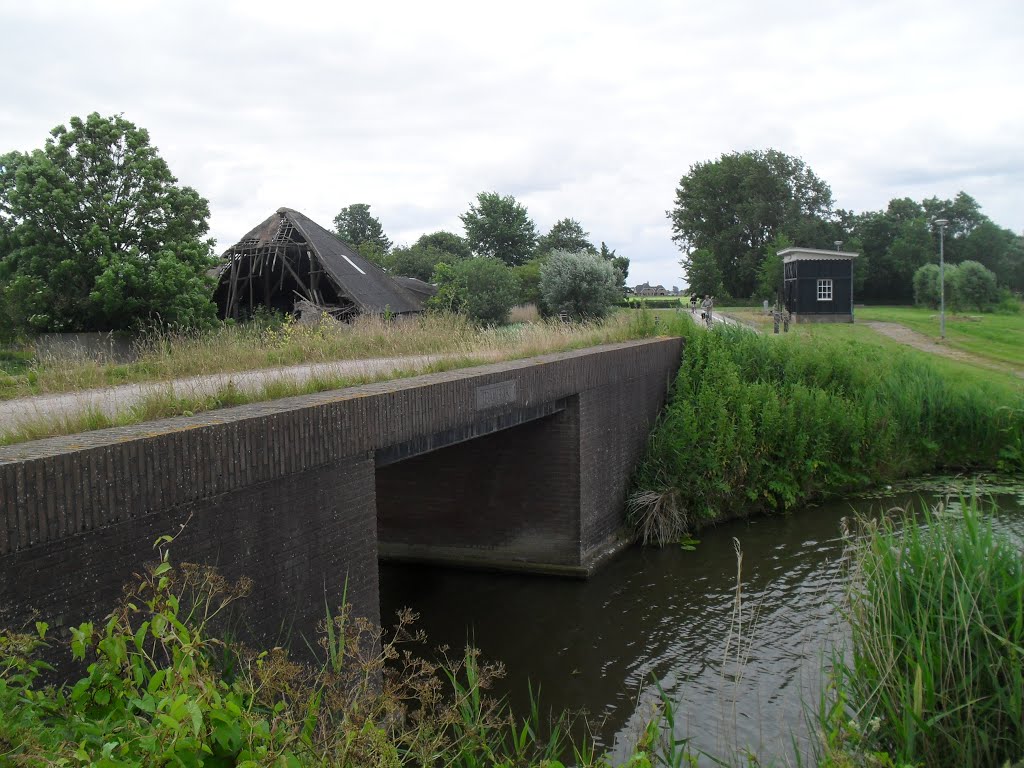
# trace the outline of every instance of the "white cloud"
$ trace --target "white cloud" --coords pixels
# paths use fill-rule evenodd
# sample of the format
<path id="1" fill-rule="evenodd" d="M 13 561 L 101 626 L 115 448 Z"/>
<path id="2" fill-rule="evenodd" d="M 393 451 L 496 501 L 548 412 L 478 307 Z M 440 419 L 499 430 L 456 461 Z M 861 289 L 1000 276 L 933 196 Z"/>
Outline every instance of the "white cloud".
<path id="1" fill-rule="evenodd" d="M 341 206 L 369 202 L 395 241 L 410 242 L 427 230 L 460 228 L 458 216 L 480 190 L 517 195 L 543 230 L 566 215 L 632 260 L 631 279 L 679 285 L 679 266 L 665 212 L 673 203 L 675 185 L 692 164 L 735 150 L 772 147 L 801 157 L 832 186 L 838 206 L 859 210 L 883 208 L 891 197 L 973 194 L 997 223 L 1022 231 L 1024 105 L 1018 71 L 1024 33 L 1024 7 L 1017 0 L 814 2 L 561 2 L 309 3 L 8 2 L 0 0 L 9 78 L 0 114 L 0 151 L 41 146 L 49 129 L 76 113 L 120 113 L 147 129 L 178 177 L 211 199 L 212 233 L 224 248 L 281 204 L 298 208 L 327 226 Z"/>

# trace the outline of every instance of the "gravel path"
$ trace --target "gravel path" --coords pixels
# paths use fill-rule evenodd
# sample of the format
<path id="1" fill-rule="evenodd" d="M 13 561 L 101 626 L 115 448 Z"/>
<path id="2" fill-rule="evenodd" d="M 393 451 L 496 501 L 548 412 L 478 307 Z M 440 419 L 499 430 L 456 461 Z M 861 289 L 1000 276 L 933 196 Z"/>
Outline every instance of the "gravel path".
<path id="1" fill-rule="evenodd" d="M 898 342 L 923 351 L 953 359 L 976 366 L 998 371 L 1012 373 L 1019 377 L 1024 379 L 1024 371 L 1009 365 L 991 361 L 968 352 L 951 347 L 936 341 L 930 337 L 912 330 L 898 323 L 873 321 L 865 324 L 881 334 Z"/>
<path id="2" fill-rule="evenodd" d="M 421 355 L 413 356 L 352 360 L 255 370 L 246 372 L 206 375 L 167 381 L 131 384 L 59 394 L 44 395 L 0 401 L 0 433 L 26 423 L 42 419 L 55 420 L 80 414 L 91 408 L 112 417 L 125 411 L 149 395 L 172 392 L 178 396 L 202 396 L 216 393 L 230 382 L 241 391 L 254 393 L 270 382 L 304 382 L 315 377 L 376 377 L 400 371 L 421 370 L 432 363 L 459 355 Z"/>

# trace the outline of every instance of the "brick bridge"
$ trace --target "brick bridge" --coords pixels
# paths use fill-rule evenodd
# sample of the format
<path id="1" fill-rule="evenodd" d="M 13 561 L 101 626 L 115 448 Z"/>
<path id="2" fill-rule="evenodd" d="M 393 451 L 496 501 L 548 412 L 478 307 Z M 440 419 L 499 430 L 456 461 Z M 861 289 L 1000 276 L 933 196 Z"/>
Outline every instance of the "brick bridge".
<path id="1" fill-rule="evenodd" d="M 22 627 L 36 611 L 55 626 L 103 616 L 134 572 L 154 557 L 153 540 L 188 523 L 173 546 L 172 559 L 217 564 L 229 578 L 245 574 L 255 579 L 254 594 L 247 600 L 245 622 L 256 640 L 274 642 L 284 625 L 305 633 L 323 616 L 324 599 L 337 604 L 346 578 L 354 612 L 379 620 L 377 556 L 490 567 L 586 574 L 613 547 L 621 527 L 629 478 L 681 360 L 681 339 L 631 342 L 386 382 L 0 448 L 0 627 Z"/>

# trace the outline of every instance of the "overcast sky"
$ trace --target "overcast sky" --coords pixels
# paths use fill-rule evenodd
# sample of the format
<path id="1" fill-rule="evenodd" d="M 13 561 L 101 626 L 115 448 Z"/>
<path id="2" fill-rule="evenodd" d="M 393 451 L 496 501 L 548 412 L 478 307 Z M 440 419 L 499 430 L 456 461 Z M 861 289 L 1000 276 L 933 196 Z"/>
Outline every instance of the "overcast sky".
<path id="1" fill-rule="evenodd" d="M 633 260 L 629 281 L 684 285 L 667 217 L 679 179 L 694 164 L 735 150 L 774 148 L 802 158 L 832 189 L 837 205 L 858 211 L 883 208 L 891 197 L 951 197 L 962 188 L 1000 225 L 1024 231 L 1024 0 L 815 0 L 677 0 L 673 2 L 482 2 L 253 2 L 0 0 L 0 36 L 7 79 L 0 105 L 0 152 L 42 147 L 50 129 L 74 115 L 121 113 L 148 132 L 177 177 L 209 199 L 218 253 L 281 205 L 299 209 L 326 227 L 346 204 L 367 202 L 395 243 L 410 244 L 421 234 L 443 228 L 462 233 L 460 218 L 480 190 L 513 195 L 526 206 L 542 233 L 561 217 L 577 218 L 591 235 Z"/>

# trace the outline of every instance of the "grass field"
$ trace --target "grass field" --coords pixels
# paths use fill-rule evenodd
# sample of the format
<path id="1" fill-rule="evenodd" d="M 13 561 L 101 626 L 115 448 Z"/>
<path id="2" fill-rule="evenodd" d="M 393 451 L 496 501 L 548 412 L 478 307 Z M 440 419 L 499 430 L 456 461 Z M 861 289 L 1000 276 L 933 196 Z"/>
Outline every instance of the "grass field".
<path id="1" fill-rule="evenodd" d="M 954 314 L 946 312 L 946 343 L 950 346 L 990 360 L 1024 368 L 1024 314 Z M 938 312 L 928 309 L 912 307 L 864 307 L 856 310 L 856 319 L 861 322 L 881 321 L 898 323 L 938 341 L 940 321 Z"/>
<path id="2" fill-rule="evenodd" d="M 945 346 L 979 358 L 977 363 L 947 358 L 928 352 L 916 352 L 929 357 L 943 372 L 968 380 L 992 383 L 1020 392 L 1024 382 L 1018 374 L 1024 371 L 1024 314 L 948 315 L 946 324 L 947 336 Z M 807 338 L 812 343 L 817 339 L 847 339 L 888 348 L 906 347 L 869 327 L 871 322 L 897 323 L 938 342 L 938 314 L 929 310 L 907 307 L 871 307 L 857 309 L 855 324 L 791 324 L 789 334 Z M 766 334 L 773 334 L 773 320 L 759 309 L 744 307 L 720 307 L 719 311 Z"/>

